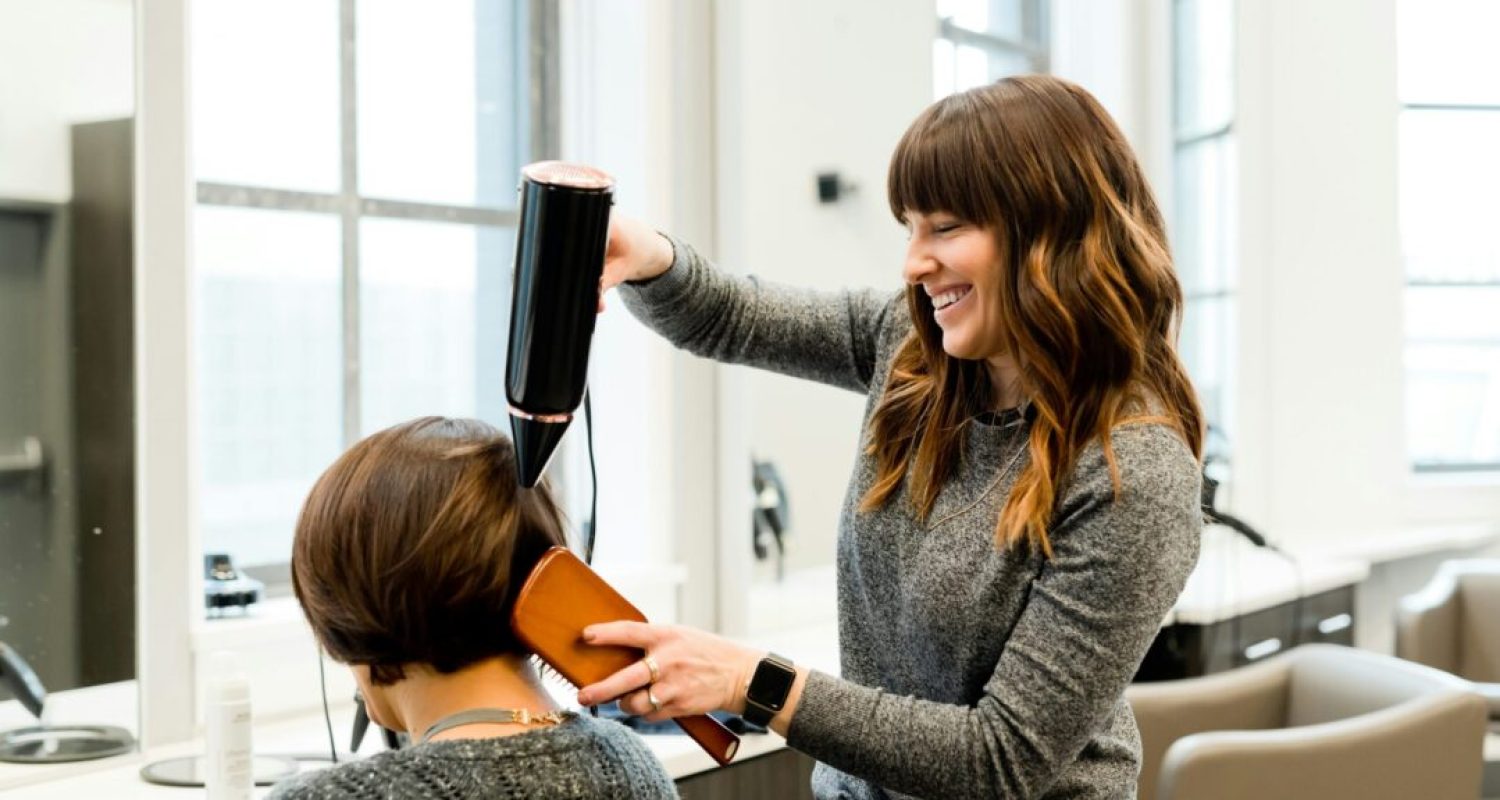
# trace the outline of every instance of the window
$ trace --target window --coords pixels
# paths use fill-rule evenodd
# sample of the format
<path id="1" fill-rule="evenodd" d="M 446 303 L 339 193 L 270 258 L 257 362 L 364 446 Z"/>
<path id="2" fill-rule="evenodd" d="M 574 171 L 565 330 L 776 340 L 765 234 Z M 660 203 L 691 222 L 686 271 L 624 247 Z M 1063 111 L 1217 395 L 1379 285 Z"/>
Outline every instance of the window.
<path id="1" fill-rule="evenodd" d="M 1211 432 L 1208 443 L 1210 461 L 1221 480 L 1227 477 L 1228 444 L 1233 442 L 1236 310 L 1236 165 L 1233 0 L 1176 0 L 1173 5 L 1173 189 L 1171 234 L 1178 274 L 1185 294 L 1185 312 L 1179 350 L 1198 391 Z"/>
<path id="2" fill-rule="evenodd" d="M 519 166 L 555 147 L 553 68 L 554 3 L 495 0 L 417 5 L 389 0 L 218 0 L 193 4 L 194 50 L 196 361 L 202 539 L 206 552 L 224 552 L 273 580 L 284 574 L 295 518 L 314 478 L 360 436 L 423 413 L 474 416 L 505 426 L 504 360 Z"/>
<path id="3" fill-rule="evenodd" d="M 1405 346 L 1406 442 L 1411 465 L 1418 472 L 1500 470 L 1500 270 L 1500 248 L 1492 231 L 1500 216 L 1500 197 L 1493 191 L 1500 178 L 1500 53 L 1493 46 L 1493 32 L 1500 28 L 1500 4 L 1486 0 L 1403 0 L 1398 7 L 1400 119 L 1400 221 L 1405 277 Z"/>
<path id="4" fill-rule="evenodd" d="M 992 82 L 1008 75 L 1048 72 L 1048 10 L 1046 0 L 938 0 L 939 35 L 934 44 L 934 97 L 940 97 Z"/>

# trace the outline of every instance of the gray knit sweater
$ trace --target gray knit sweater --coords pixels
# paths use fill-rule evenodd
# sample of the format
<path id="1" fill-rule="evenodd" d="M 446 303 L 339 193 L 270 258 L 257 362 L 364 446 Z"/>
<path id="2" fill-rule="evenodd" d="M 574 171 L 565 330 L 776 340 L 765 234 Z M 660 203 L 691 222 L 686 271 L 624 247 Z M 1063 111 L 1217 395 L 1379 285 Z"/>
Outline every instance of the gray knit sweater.
<path id="1" fill-rule="evenodd" d="M 556 726 L 500 738 L 435 741 L 296 776 L 276 785 L 268 800 L 473 800 L 497 798 L 678 798 L 673 782 L 640 737 L 619 723 L 579 715 Z"/>
<path id="2" fill-rule="evenodd" d="M 1050 531 L 1054 557 L 997 549 L 992 534 L 1015 475 L 1024 464 L 1028 420 L 1013 412 L 988 423 L 970 420 L 963 460 L 926 522 L 917 520 L 904 493 L 876 512 L 860 513 L 856 506 L 875 478 L 874 459 L 859 453 L 844 505 L 838 539 L 837 570 L 842 679 L 813 671 L 788 731 L 788 743 L 818 760 L 812 785 L 818 798 L 902 797 L 1134 798 L 1141 750 L 1137 727 L 1123 692 L 1196 561 L 1200 529 L 1198 462 L 1178 435 L 1160 425 L 1122 426 L 1111 433 L 1122 484 L 1118 498 L 1098 443 L 1086 450 L 1058 499 Z M 903 297 L 865 291 L 818 293 L 720 273 L 681 243 L 675 243 L 675 265 L 658 278 L 621 289 L 630 311 L 675 344 L 699 355 L 819 381 L 867 395 L 864 429 L 887 381 L 892 355 L 912 325 Z"/>

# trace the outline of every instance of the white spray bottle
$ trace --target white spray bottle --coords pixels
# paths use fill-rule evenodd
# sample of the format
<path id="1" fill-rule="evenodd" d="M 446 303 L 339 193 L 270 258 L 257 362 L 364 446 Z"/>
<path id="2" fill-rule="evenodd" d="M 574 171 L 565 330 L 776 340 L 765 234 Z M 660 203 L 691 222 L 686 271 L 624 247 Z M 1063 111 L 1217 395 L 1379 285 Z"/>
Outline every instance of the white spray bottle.
<path id="1" fill-rule="evenodd" d="M 250 688 L 248 680 L 241 671 L 237 660 L 231 652 L 219 651 L 210 654 L 205 697 L 206 753 L 205 766 L 205 782 L 208 800 L 251 800 L 253 788 Z"/>

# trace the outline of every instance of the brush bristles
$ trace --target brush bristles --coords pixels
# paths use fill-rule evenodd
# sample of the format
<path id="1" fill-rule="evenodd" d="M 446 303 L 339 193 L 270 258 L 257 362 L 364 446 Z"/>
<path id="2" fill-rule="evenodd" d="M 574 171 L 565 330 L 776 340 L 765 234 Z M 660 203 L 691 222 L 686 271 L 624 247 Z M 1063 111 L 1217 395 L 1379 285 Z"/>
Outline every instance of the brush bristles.
<path id="1" fill-rule="evenodd" d="M 560 673 L 538 655 L 533 654 L 530 658 L 530 662 L 542 678 L 544 682 L 549 680 L 562 683 L 577 688 Z"/>

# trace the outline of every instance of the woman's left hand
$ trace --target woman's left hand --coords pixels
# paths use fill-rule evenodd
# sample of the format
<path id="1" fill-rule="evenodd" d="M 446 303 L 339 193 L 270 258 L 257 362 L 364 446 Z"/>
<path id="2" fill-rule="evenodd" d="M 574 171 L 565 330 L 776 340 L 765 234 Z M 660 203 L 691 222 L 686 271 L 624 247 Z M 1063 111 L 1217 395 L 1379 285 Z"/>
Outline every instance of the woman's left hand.
<path id="1" fill-rule="evenodd" d="M 737 714 L 743 712 L 745 687 L 758 662 L 765 654 L 712 634 L 688 627 L 621 621 L 588 626 L 583 633 L 584 642 L 593 645 L 621 645 L 641 649 L 654 660 L 659 672 L 655 684 L 644 658 L 597 683 L 581 688 L 577 701 L 584 706 L 596 705 L 619 697 L 620 706 L 626 713 L 643 716 L 651 722 L 721 709 Z M 661 707 L 654 710 L 647 692 L 648 688 Z"/>

